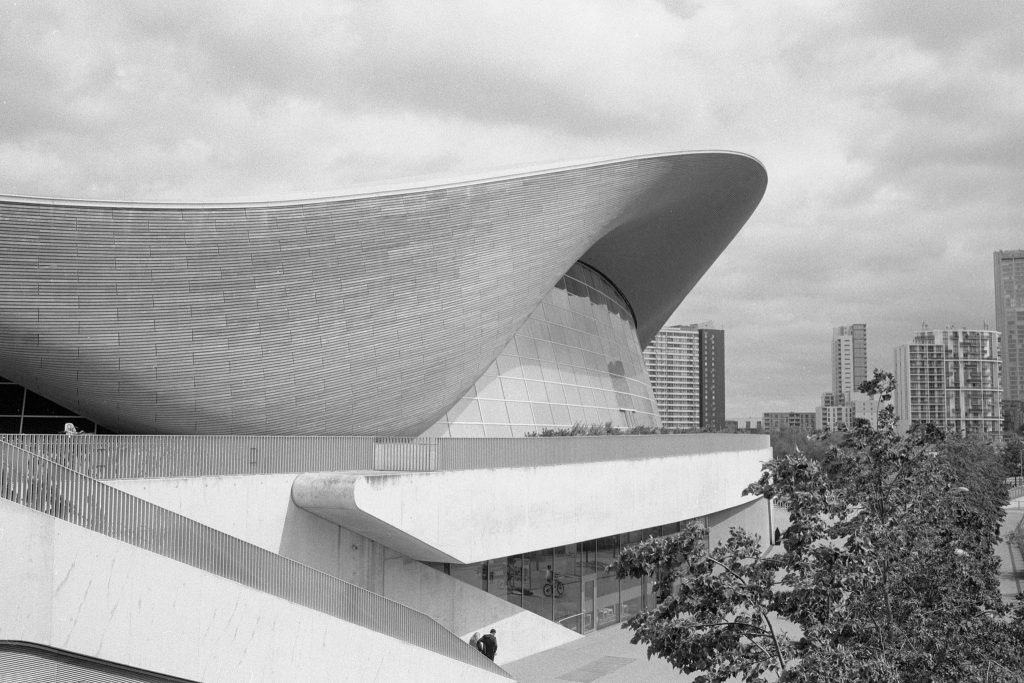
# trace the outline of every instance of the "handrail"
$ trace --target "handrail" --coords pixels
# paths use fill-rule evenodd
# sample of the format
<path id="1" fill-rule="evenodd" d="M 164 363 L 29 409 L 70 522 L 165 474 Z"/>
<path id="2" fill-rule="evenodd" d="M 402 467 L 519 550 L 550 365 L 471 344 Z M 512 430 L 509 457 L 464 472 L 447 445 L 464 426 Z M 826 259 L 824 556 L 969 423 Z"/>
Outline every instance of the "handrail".
<path id="1" fill-rule="evenodd" d="M 767 435 L 696 433 L 692 434 L 582 436 L 522 438 L 448 438 L 248 436 L 100 435 L 0 435 L 1 439 L 100 480 L 132 478 L 202 476 L 339 471 L 448 471 L 540 466 L 644 458 L 671 457 L 716 452 L 768 449 Z"/>
<path id="2" fill-rule="evenodd" d="M 35 681 L 136 681 L 140 683 L 196 683 L 191 680 L 138 668 L 38 643 L 24 641 L 0 640 L 0 674 L 4 675 L 4 680 Z"/>
<path id="3" fill-rule="evenodd" d="M 1 439 L 35 454 L 101 480 L 162 477 L 210 476 L 353 470 L 372 470 L 374 463 L 374 439 L 365 437 L 266 436 L 121 435 L 5 434 Z"/>
<path id="4" fill-rule="evenodd" d="M 587 612 L 580 612 L 557 620 L 557 623 L 561 624 L 562 622 L 567 621 L 571 619 L 575 619 L 584 616 Z"/>
<path id="5" fill-rule="evenodd" d="M 201 524 L 192 519 L 154 505 L 10 443 L 0 437 L 0 497 L 63 520 L 278 597 L 497 674 L 507 676 L 505 672 L 425 614 L 354 585 Z"/>

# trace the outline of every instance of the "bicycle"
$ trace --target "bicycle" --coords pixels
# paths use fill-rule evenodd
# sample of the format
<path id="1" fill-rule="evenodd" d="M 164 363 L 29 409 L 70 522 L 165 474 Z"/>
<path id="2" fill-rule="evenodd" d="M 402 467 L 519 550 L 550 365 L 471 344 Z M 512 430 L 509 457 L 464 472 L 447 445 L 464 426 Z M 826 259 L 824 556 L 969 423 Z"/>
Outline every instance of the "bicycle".
<path id="1" fill-rule="evenodd" d="M 553 594 L 557 597 L 561 597 L 564 592 L 564 584 L 555 578 L 553 581 L 546 582 L 543 587 L 543 593 L 545 597 L 552 597 Z"/>

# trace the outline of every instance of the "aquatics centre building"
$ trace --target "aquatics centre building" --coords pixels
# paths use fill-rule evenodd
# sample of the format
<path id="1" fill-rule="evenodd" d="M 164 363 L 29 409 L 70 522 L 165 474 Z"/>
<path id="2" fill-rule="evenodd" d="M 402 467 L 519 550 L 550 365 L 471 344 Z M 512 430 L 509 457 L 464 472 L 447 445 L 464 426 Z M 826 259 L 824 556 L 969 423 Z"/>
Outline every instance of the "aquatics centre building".
<path id="1" fill-rule="evenodd" d="M 609 160 L 455 182 L 308 200 L 189 204 L 105 202 L 0 196 L 0 513 L 4 529 L 0 580 L 14 604 L 0 619 L 0 669 L 54 667 L 112 676 L 127 669 L 155 680 L 338 680 L 361 680 L 508 679 L 500 665 L 620 622 L 654 604 L 646 582 L 619 581 L 606 569 L 623 545 L 697 519 L 707 525 L 712 542 L 739 524 L 769 537 L 769 505 L 740 493 L 771 455 L 766 436 L 727 434 L 522 438 L 546 428 L 609 423 L 622 428 L 660 424 L 640 353 L 752 214 L 767 187 L 765 169 L 749 155 L 696 151 Z M 499 630 L 497 666 L 465 644 L 470 633 Z"/>

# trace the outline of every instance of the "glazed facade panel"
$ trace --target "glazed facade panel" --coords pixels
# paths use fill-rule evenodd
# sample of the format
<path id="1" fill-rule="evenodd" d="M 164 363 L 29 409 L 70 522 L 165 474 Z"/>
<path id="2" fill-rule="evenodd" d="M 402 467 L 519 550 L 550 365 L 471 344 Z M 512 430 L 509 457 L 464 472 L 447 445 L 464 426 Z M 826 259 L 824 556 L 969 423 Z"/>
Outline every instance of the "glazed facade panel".
<path id="1" fill-rule="evenodd" d="M 654 609 L 658 603 L 650 579 L 619 579 L 608 567 L 618 560 L 623 548 L 651 537 L 668 537 L 679 533 L 686 524 L 695 522 L 707 528 L 707 517 L 698 518 L 536 551 L 467 564 L 425 563 L 479 589 L 490 593 L 572 630 L 584 634 L 626 621 L 645 610 Z"/>
<path id="2" fill-rule="evenodd" d="M 587 265 L 578 262 L 559 280 L 473 387 L 426 435 L 460 437 L 500 437 L 519 436 L 547 428 L 566 427 L 575 424 L 611 424 L 624 428 L 640 425 L 656 426 L 660 424 L 650 389 L 632 313 L 627 303 L 611 282 Z"/>
<path id="3" fill-rule="evenodd" d="M 63 433 L 65 423 L 73 423 L 78 431 L 89 433 L 103 430 L 93 423 L 5 378 L 0 376 L 0 433 L 36 433 L 51 434 Z"/>

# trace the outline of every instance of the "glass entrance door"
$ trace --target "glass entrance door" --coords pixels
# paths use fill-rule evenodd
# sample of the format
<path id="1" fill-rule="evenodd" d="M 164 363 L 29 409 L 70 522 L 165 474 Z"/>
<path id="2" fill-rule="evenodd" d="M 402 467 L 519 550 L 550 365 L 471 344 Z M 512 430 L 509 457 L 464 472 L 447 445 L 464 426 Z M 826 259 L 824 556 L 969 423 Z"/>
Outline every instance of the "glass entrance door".
<path id="1" fill-rule="evenodd" d="M 595 630 L 596 622 L 596 576 L 584 577 L 582 584 L 583 589 L 582 602 L 583 632 L 585 634 Z"/>

